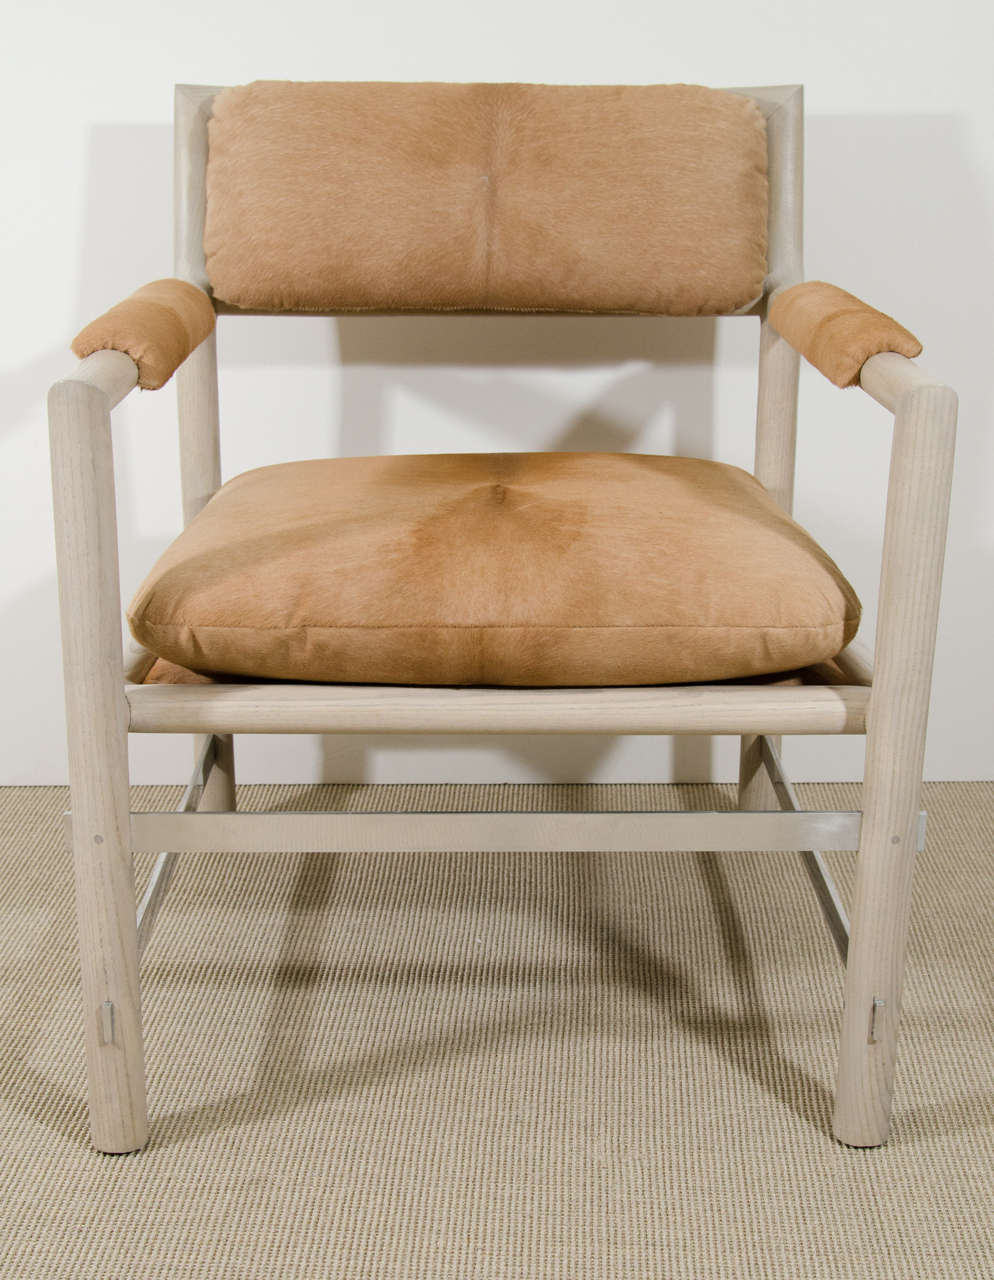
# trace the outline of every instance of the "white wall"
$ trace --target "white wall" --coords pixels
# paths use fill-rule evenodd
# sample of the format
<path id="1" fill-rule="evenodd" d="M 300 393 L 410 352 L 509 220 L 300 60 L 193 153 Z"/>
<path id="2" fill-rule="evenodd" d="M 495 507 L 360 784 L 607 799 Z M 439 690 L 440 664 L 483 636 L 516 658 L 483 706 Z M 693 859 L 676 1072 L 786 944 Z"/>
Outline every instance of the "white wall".
<path id="1" fill-rule="evenodd" d="M 0 783 L 52 783 L 65 777 L 56 605 L 43 403 L 46 386 L 73 363 L 66 344 L 83 323 L 147 279 L 170 274 L 170 119 L 173 82 L 238 83 L 256 78 L 502 80 L 590 83 L 686 81 L 722 85 L 804 82 L 807 95 L 807 275 L 841 284 L 904 321 L 925 341 L 924 364 L 960 390 L 962 425 L 927 768 L 930 778 L 994 777 L 989 639 L 994 632 L 991 380 L 994 211 L 994 96 L 990 71 L 994 26 L 990 7 L 959 0 L 897 3 L 709 0 L 678 6 L 647 0 L 546 0 L 483 6 L 443 0 L 367 0 L 362 4 L 217 0 L 112 8 L 37 0 L 7 15 L 3 158 L 5 291 L 0 431 L 3 537 Z M 480 318 L 247 320 L 221 323 L 222 407 L 226 474 L 275 459 L 343 452 L 605 448 L 706 453 L 750 465 L 757 323 Z M 480 741 L 242 739 L 242 779 L 650 779 L 734 774 L 734 743 L 519 739 L 492 747 Z M 840 393 L 804 369 L 797 514 L 849 573 L 866 606 L 865 634 L 872 631 L 888 442 L 888 416 L 857 392 Z M 124 591 L 130 593 L 179 525 L 173 388 L 128 400 L 116 430 Z M 797 778 L 858 776 L 862 742 L 818 737 L 788 743 L 788 764 Z M 188 771 L 186 741 L 141 738 L 133 746 L 136 781 L 177 780 Z"/>

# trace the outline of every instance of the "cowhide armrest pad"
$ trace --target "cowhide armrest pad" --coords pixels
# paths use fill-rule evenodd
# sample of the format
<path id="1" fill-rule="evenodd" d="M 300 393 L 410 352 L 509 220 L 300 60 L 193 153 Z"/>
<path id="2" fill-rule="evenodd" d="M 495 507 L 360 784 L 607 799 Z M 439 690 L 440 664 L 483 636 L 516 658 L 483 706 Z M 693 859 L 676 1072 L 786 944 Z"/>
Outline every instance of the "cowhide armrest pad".
<path id="1" fill-rule="evenodd" d="M 838 387 L 857 386 L 861 368 L 869 357 L 885 351 L 893 351 L 910 358 L 921 354 L 922 346 L 916 337 L 891 317 L 871 307 L 853 295 L 835 286 L 815 280 L 792 286 L 776 296 L 770 306 L 769 319 L 774 328 L 813 365 Z"/>
<path id="2" fill-rule="evenodd" d="M 85 327 L 72 342 L 72 350 L 81 359 L 99 350 L 116 350 L 128 354 L 139 367 L 139 386 L 146 389 L 159 389 L 191 353 L 214 330 L 215 318 L 213 304 L 206 293 L 194 285 L 178 279 L 162 279 L 145 285 Z"/>

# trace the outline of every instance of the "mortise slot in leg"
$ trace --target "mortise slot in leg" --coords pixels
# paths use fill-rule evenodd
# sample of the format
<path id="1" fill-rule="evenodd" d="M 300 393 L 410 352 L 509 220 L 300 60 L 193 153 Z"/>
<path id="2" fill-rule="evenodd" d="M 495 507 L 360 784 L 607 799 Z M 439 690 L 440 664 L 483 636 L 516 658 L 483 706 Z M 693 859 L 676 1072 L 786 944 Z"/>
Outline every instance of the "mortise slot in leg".
<path id="1" fill-rule="evenodd" d="M 873 1044 L 877 1043 L 881 1037 L 886 1006 L 886 1000 L 874 996 L 871 1005 L 868 1036 L 868 1043 Z"/>

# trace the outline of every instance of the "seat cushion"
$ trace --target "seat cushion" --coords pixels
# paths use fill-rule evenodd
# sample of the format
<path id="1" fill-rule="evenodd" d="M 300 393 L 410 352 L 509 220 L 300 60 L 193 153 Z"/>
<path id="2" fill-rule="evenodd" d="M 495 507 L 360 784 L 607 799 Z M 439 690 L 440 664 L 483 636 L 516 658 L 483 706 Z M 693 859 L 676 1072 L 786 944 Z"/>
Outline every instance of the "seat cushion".
<path id="1" fill-rule="evenodd" d="M 790 670 L 832 657 L 854 636 L 859 620 L 859 600 L 832 561 L 747 472 L 724 464 L 694 459 L 610 453 L 514 453 L 370 457 L 293 462 L 249 471 L 226 483 L 160 559 L 134 599 L 128 614 L 134 636 L 154 653 L 195 671 L 312 681 L 460 685 L 567 686 L 663 684 L 720 680 Z"/>

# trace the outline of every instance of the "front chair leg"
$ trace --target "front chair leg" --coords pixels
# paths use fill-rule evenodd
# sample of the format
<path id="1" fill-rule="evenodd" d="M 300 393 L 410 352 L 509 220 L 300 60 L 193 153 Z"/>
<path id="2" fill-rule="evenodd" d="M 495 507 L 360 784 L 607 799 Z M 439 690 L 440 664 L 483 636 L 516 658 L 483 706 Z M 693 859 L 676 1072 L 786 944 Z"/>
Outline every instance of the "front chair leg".
<path id="1" fill-rule="evenodd" d="M 845 1007 L 842 1026 L 837 1094 L 833 1131 L 838 1140 L 851 1146 L 868 1147 L 883 1144 L 889 1129 L 902 989 L 912 896 L 912 878 L 918 840 L 918 803 L 897 807 L 886 793 L 870 799 L 864 813 L 847 963 Z M 889 792 L 905 790 L 896 779 Z"/>
<path id="2" fill-rule="evenodd" d="M 54 385 L 49 398 L 57 550 L 72 810 L 72 849 L 75 877 L 92 1143 L 106 1153 L 140 1149 L 147 1139 L 134 878 L 131 843 L 127 739 L 128 713 L 124 685 L 110 409 L 137 380 L 137 368 L 126 355 L 100 351 L 82 365 L 77 375 Z"/>
<path id="3" fill-rule="evenodd" d="M 95 1148 L 106 1153 L 123 1153 L 143 1148 L 148 1135 L 142 1035 L 133 862 L 125 808 L 123 816 L 112 794 L 119 787 L 103 785 L 96 775 L 89 786 L 73 786 L 72 840 L 80 950 L 91 1137 Z M 122 788 L 127 796 L 127 774 Z"/>
<path id="4" fill-rule="evenodd" d="M 838 1140 L 857 1147 L 884 1143 L 889 1127 L 901 993 L 911 902 L 912 876 L 918 842 L 918 821 L 926 728 L 952 470 L 957 401 L 951 389 L 926 382 L 902 394 L 896 405 L 882 566 L 873 684 L 869 711 L 862 828 L 848 959 L 834 1130 Z"/>

